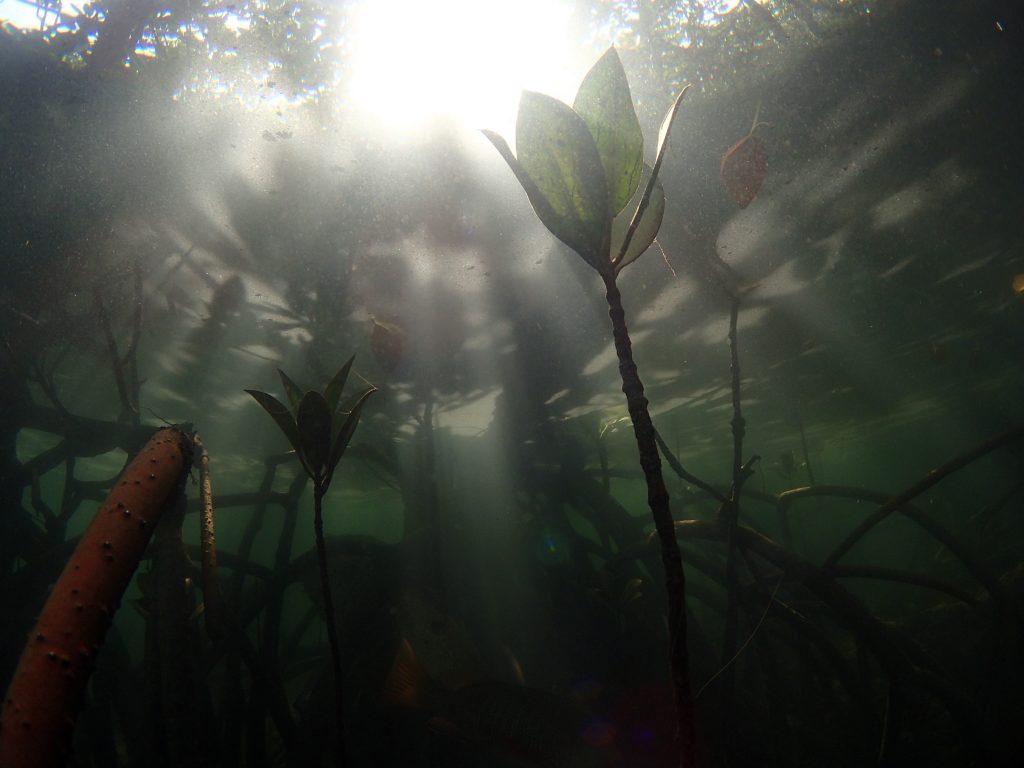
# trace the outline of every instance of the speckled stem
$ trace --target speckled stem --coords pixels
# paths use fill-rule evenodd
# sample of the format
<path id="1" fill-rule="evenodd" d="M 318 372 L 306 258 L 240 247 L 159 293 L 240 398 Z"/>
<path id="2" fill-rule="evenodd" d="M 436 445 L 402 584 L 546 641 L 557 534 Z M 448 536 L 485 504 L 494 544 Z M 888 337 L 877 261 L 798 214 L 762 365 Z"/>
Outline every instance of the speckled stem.
<path id="1" fill-rule="evenodd" d="M 677 733 L 681 768 L 693 768 L 696 764 L 694 709 L 689 670 L 686 617 L 685 577 L 671 513 L 668 493 L 664 482 L 654 429 L 648 410 L 648 402 L 634 361 L 620 293 L 617 287 L 614 273 L 602 272 L 622 383 L 639 450 L 640 461 L 648 489 L 648 503 L 651 510 L 659 540 L 668 598 L 668 615 L 671 677 L 677 713 Z"/>
<path id="2" fill-rule="evenodd" d="M 224 609 L 223 596 L 219 587 L 214 508 L 209 463 L 209 455 L 197 434 L 195 442 L 199 457 L 200 493 L 200 529 L 202 581 L 203 598 L 205 606 L 204 621 L 207 634 L 214 643 L 220 642 L 224 635 Z"/>
<path id="3" fill-rule="evenodd" d="M 5 698 L 0 723 L 0 765 L 4 768 L 62 768 L 68 761 L 75 721 L 82 704 L 82 695 L 94 665 L 94 661 L 123 594 L 134 573 L 172 491 L 183 481 L 192 460 L 192 437 L 175 427 L 159 430 L 131 462 L 94 517 L 54 587 L 29 637 Z"/>

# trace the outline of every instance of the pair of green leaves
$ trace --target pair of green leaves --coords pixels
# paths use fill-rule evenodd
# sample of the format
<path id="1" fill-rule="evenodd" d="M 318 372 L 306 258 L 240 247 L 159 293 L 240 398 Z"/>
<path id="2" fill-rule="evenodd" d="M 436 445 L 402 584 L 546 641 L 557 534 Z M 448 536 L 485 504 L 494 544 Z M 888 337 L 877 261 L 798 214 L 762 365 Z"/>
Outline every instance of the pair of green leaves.
<path id="1" fill-rule="evenodd" d="M 537 215 L 545 226 L 599 272 L 617 272 L 640 256 L 652 244 L 660 227 L 665 209 L 664 191 L 657 177 L 666 150 L 668 134 L 687 88 L 680 93 L 661 126 L 655 163 L 652 168 L 643 163 L 643 137 L 622 63 L 614 47 L 609 49 L 587 74 L 571 107 L 547 95 L 524 90 L 517 120 L 517 154 L 513 154 L 504 138 L 489 130 L 483 131 L 514 172 L 526 192 Z"/>
<path id="2" fill-rule="evenodd" d="M 256 390 L 246 390 L 275 421 L 295 450 L 305 470 L 317 485 L 326 488 L 355 431 L 366 399 L 376 390 L 372 386 L 358 392 L 343 403 L 338 404 L 354 359 L 353 355 L 326 386 L 323 393 L 313 390 L 304 393 L 284 372 L 278 369 L 291 409 L 270 394 Z"/>

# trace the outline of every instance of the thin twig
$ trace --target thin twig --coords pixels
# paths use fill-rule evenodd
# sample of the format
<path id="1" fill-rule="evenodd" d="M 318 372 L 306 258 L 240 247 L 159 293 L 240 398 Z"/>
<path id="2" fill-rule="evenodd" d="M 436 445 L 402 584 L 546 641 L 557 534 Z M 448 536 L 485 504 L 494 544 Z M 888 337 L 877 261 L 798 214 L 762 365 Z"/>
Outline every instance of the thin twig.
<path id="1" fill-rule="evenodd" d="M 137 356 L 137 350 L 141 336 L 142 324 L 143 303 L 141 270 L 137 261 L 134 266 L 134 285 L 135 301 L 132 313 L 132 332 L 128 347 L 122 361 L 127 373 L 126 385 L 132 423 L 137 426 L 140 422 L 140 396 L 141 384 L 138 373 Z"/>
<path id="2" fill-rule="evenodd" d="M 726 503 L 726 496 L 718 490 L 686 470 L 669 448 L 660 434 L 655 430 L 654 436 L 662 455 L 673 471 L 683 480 L 704 491 L 721 503 Z"/>
<path id="3" fill-rule="evenodd" d="M 740 647 L 723 666 L 704 683 L 694 696 L 695 699 L 699 698 L 702 692 L 719 676 L 732 666 L 733 664 L 751 642 L 766 619 L 774 601 L 778 591 L 782 584 L 785 578 L 785 574 L 781 574 L 772 592 L 761 616 L 748 637 Z"/>
<path id="4" fill-rule="evenodd" d="M 110 357 L 117 390 L 123 409 L 120 420 L 127 414 L 133 424 L 137 423 L 138 414 L 132 404 L 124 374 L 123 363 L 119 353 L 108 315 L 99 286 L 94 289 L 94 302 L 106 342 Z"/>
<path id="5" fill-rule="evenodd" d="M 723 639 L 723 654 L 730 657 L 734 652 L 738 632 L 737 571 L 735 532 L 739 514 L 739 495 L 742 482 L 742 445 L 745 432 L 745 421 L 742 415 L 740 385 L 741 377 L 739 361 L 737 329 L 740 300 L 738 294 L 732 300 L 728 335 L 731 361 L 731 386 L 733 414 L 731 424 L 733 440 L 732 485 L 726 502 L 722 504 L 719 513 L 719 522 L 724 526 L 726 541 L 726 583 L 727 599 Z M 731 722 L 733 715 L 735 673 L 730 661 L 718 674 L 723 674 L 723 708 L 725 723 Z"/>
<path id="6" fill-rule="evenodd" d="M 801 441 L 801 446 L 804 460 L 804 464 L 810 483 L 814 486 L 815 480 L 810 458 L 805 429 L 801 414 L 797 407 L 795 414 Z"/>

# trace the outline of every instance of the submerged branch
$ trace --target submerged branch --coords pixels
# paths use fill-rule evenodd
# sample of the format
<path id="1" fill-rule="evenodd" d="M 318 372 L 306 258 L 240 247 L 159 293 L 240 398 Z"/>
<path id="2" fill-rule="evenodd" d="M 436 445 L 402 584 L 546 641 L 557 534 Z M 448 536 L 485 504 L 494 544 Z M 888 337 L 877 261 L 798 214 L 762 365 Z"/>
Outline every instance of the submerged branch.
<path id="1" fill-rule="evenodd" d="M 799 582 L 829 607 L 839 621 L 865 644 L 890 679 L 899 678 L 916 684 L 930 692 L 941 701 L 962 733 L 964 740 L 984 758 L 985 749 L 980 741 L 981 726 L 977 711 L 965 695 L 936 672 L 934 664 L 923 650 L 907 636 L 898 633 L 873 616 L 855 596 L 836 582 L 831 573 L 797 556 L 763 535 L 739 524 L 735 530 L 737 546 L 749 550 Z M 723 541 L 722 529 L 714 524 L 697 521 L 683 521 L 675 524 L 677 534 L 696 539 Z"/>
<path id="2" fill-rule="evenodd" d="M 929 472 L 925 477 L 891 498 L 850 533 L 825 561 L 825 568 L 833 568 L 865 534 L 894 511 L 906 505 L 912 500 L 955 472 L 1000 447 L 1024 436 L 1024 425 L 996 435 Z"/>
<path id="3" fill-rule="evenodd" d="M 1007 598 L 1005 590 L 980 557 L 973 553 L 961 539 L 915 506 L 906 504 L 897 508 L 901 514 L 911 520 L 945 547 L 993 597 L 1001 605 L 1005 605 Z M 875 503 L 883 503 L 891 497 L 883 492 L 849 486 L 821 485 L 792 489 L 779 494 L 777 500 L 780 510 L 786 511 L 796 499 L 816 497 L 838 498 Z M 839 566 L 826 561 L 824 568 L 836 573 Z M 881 509 L 885 509 L 889 505 L 885 503 Z"/>
<path id="4" fill-rule="evenodd" d="M 972 607 L 977 606 L 977 600 L 968 592 L 938 578 L 925 574 L 901 569 L 861 565 L 851 566 L 838 565 L 831 572 L 838 578 L 864 578 L 903 583 L 928 588 L 955 598 Z"/>

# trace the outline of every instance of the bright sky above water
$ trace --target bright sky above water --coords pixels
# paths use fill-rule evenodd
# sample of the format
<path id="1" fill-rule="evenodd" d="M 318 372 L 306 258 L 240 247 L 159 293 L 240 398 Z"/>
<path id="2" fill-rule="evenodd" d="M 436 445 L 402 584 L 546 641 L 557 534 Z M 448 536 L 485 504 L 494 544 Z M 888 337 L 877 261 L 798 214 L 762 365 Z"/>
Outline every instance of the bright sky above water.
<path id="1" fill-rule="evenodd" d="M 5 23 L 17 28 L 29 30 L 40 28 L 42 11 L 34 5 L 18 0 L 0 0 L 0 23 Z M 55 14 L 47 11 L 45 27 L 53 24 L 56 18 Z"/>
<path id="2" fill-rule="evenodd" d="M 511 136 L 521 89 L 540 90 L 571 102 L 587 57 L 575 60 L 580 52 L 571 30 L 571 9 L 559 0 L 434 0 L 396 0 L 392 2 L 365 0 L 354 5 L 349 30 L 352 47 L 346 63 L 347 96 L 355 107 L 396 134 L 415 133 L 427 120 L 448 119 L 469 128 L 490 127 Z M 0 0 L 0 21 L 25 30 L 40 29 L 40 9 L 22 0 Z M 52 13 L 47 17 L 46 27 L 56 23 Z M 64 14 L 76 13 L 67 5 Z"/>
<path id="3" fill-rule="evenodd" d="M 400 0 L 388 3 L 364 2 L 357 11 L 353 28 L 355 54 L 349 95 L 355 103 L 399 132 L 416 130 L 425 119 L 444 117 L 473 128 L 490 127 L 506 132 L 514 122 L 521 89 L 541 90 L 570 101 L 580 76 L 573 66 L 572 57 L 576 50 L 569 30 L 571 10 L 556 0 L 444 0 L 426 3 L 421 0 Z"/>

